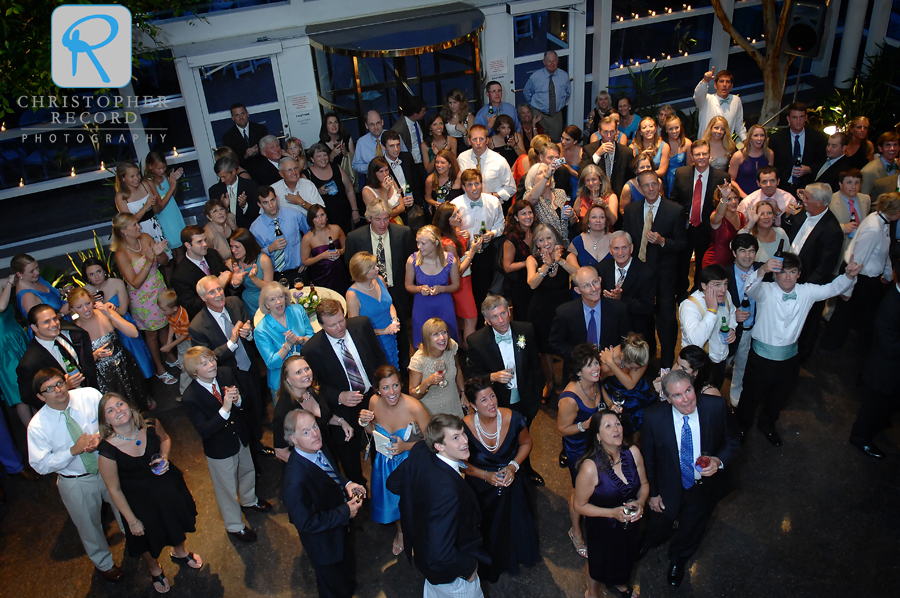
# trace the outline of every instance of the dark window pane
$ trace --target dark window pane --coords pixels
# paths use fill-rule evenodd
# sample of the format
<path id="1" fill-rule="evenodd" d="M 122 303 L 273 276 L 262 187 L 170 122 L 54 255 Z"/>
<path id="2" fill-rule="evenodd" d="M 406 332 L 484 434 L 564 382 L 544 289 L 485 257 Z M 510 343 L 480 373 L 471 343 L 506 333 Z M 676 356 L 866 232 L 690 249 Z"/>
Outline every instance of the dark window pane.
<path id="1" fill-rule="evenodd" d="M 515 77 L 514 81 L 516 90 L 522 90 L 533 72 L 545 68 L 540 60 L 516 65 L 514 71 Z M 558 68 L 568 72 L 568 56 L 560 56 L 559 61 Z M 517 91 L 515 99 L 515 105 L 526 101 L 521 91 Z"/>
<path id="2" fill-rule="evenodd" d="M 146 131 L 147 139 L 152 151 L 156 151 L 164 153 L 176 148 L 180 151 L 195 147 L 187 117 L 185 108 L 175 108 L 167 110 L 154 112 L 143 115 L 142 120 Z"/>
<path id="3" fill-rule="evenodd" d="M 569 39 L 568 24 L 569 16 L 568 12 L 550 11 L 546 11 L 524 15 L 515 16 L 513 22 L 513 34 L 515 43 L 514 56 L 517 57 L 543 53 L 549 50 L 560 50 L 569 48 Z"/>
<path id="4" fill-rule="evenodd" d="M 698 61 L 685 64 L 663 67 L 654 82 L 644 85 L 637 85 L 638 92 L 642 89 L 647 90 L 641 93 L 635 93 L 636 87 L 632 76 L 626 75 L 611 78 L 609 90 L 614 96 L 627 95 L 632 96 L 634 112 L 647 116 L 639 111 L 649 104 L 666 103 L 681 99 L 690 98 L 696 85 L 702 78 L 706 70 L 706 61 Z M 646 71 L 640 74 L 635 73 L 635 78 L 644 77 L 645 81 L 650 76 Z"/>
<path id="5" fill-rule="evenodd" d="M 134 77 L 133 86 L 136 96 L 166 96 L 181 95 L 181 91 L 175 68 L 175 64 L 170 51 L 164 50 L 157 53 L 156 59 L 140 59 L 138 65 L 133 67 L 133 75 Z"/>
<path id="6" fill-rule="evenodd" d="M 763 20 L 762 5 L 736 9 L 734 14 L 733 23 L 738 31 L 742 34 L 749 40 L 763 40 L 765 32 L 765 25 Z M 732 38 L 731 43 L 732 46 L 737 45 Z"/>
<path id="7" fill-rule="evenodd" d="M 610 41 L 610 51 L 611 69 L 631 64 L 648 62 L 655 59 L 708 51 L 711 47 L 711 41 L 714 18 L 712 14 L 698 17 L 687 18 L 676 21 L 666 21 L 612 31 Z"/>
<path id="8" fill-rule="evenodd" d="M 248 106 L 278 101 L 270 57 L 252 60 L 232 62 L 224 65 L 201 67 L 201 79 L 209 113 L 228 112 L 233 103 L 240 102 Z"/>
<path id="9" fill-rule="evenodd" d="M 632 14 L 635 13 L 642 17 L 648 17 L 653 10 L 657 15 L 664 14 L 669 8 L 676 12 L 683 11 L 690 12 L 686 10 L 688 5 L 693 9 L 711 6 L 711 0 L 694 0 L 688 3 L 677 3 L 673 0 L 613 0 L 612 5 L 612 21 L 618 21 L 620 16 L 628 20 L 633 19 Z"/>

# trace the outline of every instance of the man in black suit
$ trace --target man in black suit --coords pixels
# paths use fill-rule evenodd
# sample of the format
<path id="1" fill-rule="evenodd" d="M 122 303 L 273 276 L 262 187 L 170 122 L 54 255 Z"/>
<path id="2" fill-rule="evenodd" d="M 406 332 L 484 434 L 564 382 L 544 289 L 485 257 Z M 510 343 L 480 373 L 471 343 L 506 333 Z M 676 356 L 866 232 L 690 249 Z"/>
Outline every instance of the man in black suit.
<path id="1" fill-rule="evenodd" d="M 480 307 L 487 325 L 468 337 L 467 372 L 469 377 L 490 378 L 500 406 L 518 411 L 525 419 L 529 428 L 541 405 L 541 392 L 544 382 L 540 358 L 532 324 L 526 322 L 510 321 L 509 305 L 503 296 L 489 294 Z M 544 486 L 544 481 L 541 475 L 531 468 L 530 455 L 521 465 L 523 472 L 533 484 Z M 510 363 L 515 365 L 511 373 L 507 367 Z"/>
<path id="2" fill-rule="evenodd" d="M 849 136 L 845 133 L 839 132 L 832 135 L 827 139 L 825 153 L 825 159 L 814 169 L 815 177 L 814 182 L 828 184 L 831 188 L 833 193 L 837 193 L 840 190 L 841 172 L 849 168 L 848 162 L 849 160 L 845 155 L 846 146 L 849 142 Z"/>
<path id="3" fill-rule="evenodd" d="M 322 442 L 322 430 L 318 429 L 315 418 L 307 411 L 295 409 L 285 417 L 283 430 L 274 430 L 275 434 L 282 434 L 293 447 L 284 471 L 284 501 L 289 513 L 289 520 L 297 529 L 302 545 L 314 568 L 319 598 L 352 598 L 356 587 L 356 571 L 349 521 L 356 516 L 366 492 L 364 487 L 349 480 L 335 467 L 336 461 Z"/>
<path id="4" fill-rule="evenodd" d="M 196 292 L 205 305 L 191 321 L 189 331 L 192 347 L 206 347 L 213 351 L 218 363 L 232 370 L 239 381 L 245 401 L 244 410 L 250 428 L 253 451 L 273 456 L 275 450 L 261 445 L 262 431 L 262 398 L 260 390 L 262 378 L 257 364 L 258 356 L 253 340 L 252 321 L 247 314 L 242 300 L 237 297 L 226 297 L 220 282 L 214 275 L 202 277 L 196 284 Z"/>
<path id="5" fill-rule="evenodd" d="M 362 316 L 346 320 L 341 304 L 335 300 L 323 300 L 316 309 L 317 318 L 322 327 L 302 348 L 302 354 L 314 372 L 320 384 L 320 393 L 329 404 L 334 414 L 348 422 L 354 428 L 354 435 L 350 442 L 344 443 L 339 458 L 348 478 L 360 484 L 365 485 L 360 462 L 360 440 L 364 435 L 358 423 L 360 410 L 368 407 L 368 400 L 374 390 L 372 378 L 376 369 L 387 362 L 369 318 Z"/>
<path id="6" fill-rule="evenodd" d="M 549 344 L 554 353 L 564 360 L 564 372 L 568 375 L 571 352 L 576 345 L 589 342 L 601 348 L 618 345 L 625 336 L 633 330 L 631 318 L 624 304 L 618 301 L 602 297 L 602 283 L 594 267 L 580 267 L 572 277 L 576 292 L 581 298 L 563 304 L 557 308 L 551 327 Z"/>
<path id="7" fill-rule="evenodd" d="M 424 441 L 416 443 L 410 451 L 409 456 L 387 479 L 387 489 L 400 496 L 401 525 L 408 559 L 414 557 L 416 566 L 426 578 L 424 595 L 445 597 L 462 596 L 477 598 L 483 596 L 478 576 L 478 562 L 486 562 L 489 558 L 481 548 L 482 538 L 480 528 L 481 515 L 476 495 L 469 485 L 463 480 L 459 467 L 460 462 L 470 457 L 463 420 L 452 414 L 437 414 L 424 431 Z"/>
<path id="8" fill-rule="evenodd" d="M 256 192 L 258 185 L 251 179 L 244 178 L 237 175 L 237 166 L 231 158 L 223 157 L 217 160 L 214 166 L 215 172 L 220 181 L 209 188 L 208 195 L 210 199 L 219 199 L 235 216 L 238 227 L 248 229 L 252 223 L 259 215 L 259 207 L 256 200 L 257 196 Z"/>
<path id="9" fill-rule="evenodd" d="M 242 166 L 246 167 L 247 162 L 259 153 L 257 145 L 260 139 L 268 135 L 268 129 L 263 125 L 249 121 L 249 114 L 245 106 L 240 103 L 236 103 L 231 106 L 231 115 L 234 125 L 223 134 L 223 144 L 231 148 L 238 156 Z"/>
<path id="10" fill-rule="evenodd" d="M 633 155 L 630 147 L 617 143 L 618 133 L 616 120 L 607 115 L 600 122 L 598 133 L 600 140 L 584 147 L 579 172 L 588 164 L 594 164 L 600 167 L 606 174 L 610 181 L 612 192 L 620 196 L 623 189 L 631 173 L 630 165 Z"/>
<path id="11" fill-rule="evenodd" d="M 407 258 L 414 252 L 414 243 L 410 228 L 390 222 L 390 210 L 384 202 L 375 199 L 366 209 L 365 217 L 369 220 L 369 225 L 355 229 L 347 235 L 344 259 L 348 264 L 353 255 L 361 251 L 375 255 L 380 275 L 384 278 L 401 324 L 397 337 L 400 356 L 400 369 L 405 372 L 409 363 L 409 343 L 406 322 L 409 311 L 409 295 L 405 287 L 405 270 Z"/>
<path id="12" fill-rule="evenodd" d="M 774 153 L 774 165 L 777 169 L 781 188 L 789 193 L 796 195 L 796 190 L 814 182 L 815 174 L 811 167 L 821 165 L 825 160 L 826 135 L 806 125 L 807 117 L 807 107 L 804 103 L 796 102 L 788 107 L 788 127 L 780 129 L 769 137 L 769 147 Z"/>
<path id="13" fill-rule="evenodd" d="M 231 368 L 218 366 L 214 352 L 205 347 L 193 347 L 184 354 L 183 366 L 192 380 L 182 395 L 182 403 L 191 422 L 201 438 L 217 503 L 228 533 L 238 540 L 251 543 L 257 539 L 256 533 L 243 522 L 241 507 L 267 513 L 272 511 L 272 505 L 256 496 L 256 471 L 249 447 L 251 436 L 246 416 L 246 399 L 243 388 Z"/>
<path id="14" fill-rule="evenodd" d="M 684 209 L 689 226 L 686 230 L 686 248 L 679 254 L 676 287 L 676 301 L 682 301 L 698 287 L 696 279 L 700 269 L 699 265 L 711 242 L 710 218 L 715 207 L 714 195 L 717 188 L 731 180 L 729 174 L 709 166 L 710 152 L 709 143 L 699 139 L 691 146 L 691 154 L 694 165 L 680 167 L 676 170 L 673 188 L 669 197 Z M 695 258 L 695 274 L 693 287 L 689 287 L 688 280 L 692 254 Z"/>
<path id="15" fill-rule="evenodd" d="M 240 285 L 244 277 L 239 274 L 232 274 L 216 251 L 208 252 L 207 238 L 204 229 L 196 225 L 189 225 L 182 230 L 181 239 L 186 251 L 185 257 L 175 268 L 172 275 L 171 284 L 177 296 L 179 304 L 187 310 L 189 318 L 193 319 L 205 305 L 196 292 L 196 284 L 203 277 L 211 274 L 217 277 L 222 287 L 227 288 L 230 283 Z"/>
<path id="16" fill-rule="evenodd" d="M 660 356 L 663 364 L 674 364 L 677 329 L 675 292 L 676 255 L 685 247 L 685 212 L 677 203 L 664 199 L 660 193 L 660 180 L 654 171 L 646 171 L 638 175 L 638 181 L 645 196 L 644 200 L 630 203 L 625 209 L 623 217 L 623 228 L 639 245 L 638 259 L 655 270 L 657 283 L 656 302 L 656 326 L 660 344 Z"/>
<path id="17" fill-rule="evenodd" d="M 267 185 L 271 186 L 281 180 L 281 176 L 278 163 L 282 156 L 282 151 L 278 138 L 273 135 L 266 135 L 258 141 L 259 154 L 248 162 L 247 169 L 254 181 L 263 186 Z"/>
<path id="18" fill-rule="evenodd" d="M 834 194 L 828 185 L 821 183 L 812 183 L 798 193 L 805 210 L 800 210 L 799 206 L 783 215 L 782 224 L 791 241 L 791 252 L 799 256 L 803 266 L 798 283 L 811 283 L 821 285 L 831 282 L 842 258 L 841 253 L 844 238 L 842 228 L 832 211 L 828 207 Z M 813 306 L 808 315 L 799 339 L 798 357 L 801 363 L 810 355 L 818 335 L 819 321 L 825 306 L 825 301 L 820 301 Z"/>
<path id="19" fill-rule="evenodd" d="M 679 527 L 669 546 L 668 583 L 677 587 L 683 579 L 685 564 L 697 548 L 717 502 L 731 491 L 733 484 L 730 468 L 740 445 L 740 437 L 724 398 L 696 394 L 690 376 L 682 370 L 673 370 L 662 378 L 663 395 L 668 403 L 658 403 L 645 410 L 641 432 L 642 450 L 650 490 L 648 523 L 641 553 L 667 540 L 676 519 Z"/>
<path id="20" fill-rule="evenodd" d="M 401 150 L 401 138 L 397 131 L 390 129 L 382 133 L 381 142 L 385 149 L 384 158 L 387 162 L 391 171 L 391 175 L 401 189 L 402 201 L 406 202 L 406 209 L 400 215 L 404 223 L 408 225 L 408 211 L 414 202 L 424 209 L 427 205 L 424 199 L 424 179 L 418 175 L 415 162 L 411 153 Z M 405 190 L 408 186 L 410 192 L 408 196 Z M 412 203 L 409 199 L 410 194 L 412 198 Z"/>
<path id="21" fill-rule="evenodd" d="M 23 402 L 36 409 L 41 409 L 42 405 L 32 388 L 35 375 L 44 368 L 60 368 L 65 374 L 67 388 L 72 389 L 82 387 L 98 388 L 95 359 L 90 338 L 87 332 L 67 321 L 61 321 L 55 309 L 47 304 L 38 304 L 30 309 L 26 317 L 34 335 L 16 368 L 20 396 Z"/>
<path id="22" fill-rule="evenodd" d="M 415 173 L 423 188 L 426 175 L 422 158 L 421 147 L 425 135 L 422 127 L 427 109 L 425 101 L 420 96 L 413 96 L 406 99 L 402 104 L 401 115 L 391 128 L 399 134 L 404 146 L 409 149 L 415 164 Z"/>
<path id="23" fill-rule="evenodd" d="M 633 242 L 630 234 L 625 231 L 616 231 L 610 235 L 610 253 L 613 259 L 602 260 L 595 265 L 601 280 L 604 298 L 621 301 L 631 316 L 634 331 L 640 333 L 649 346 L 651 355 L 656 355 L 656 337 L 654 327 L 654 314 L 656 302 L 656 273 L 643 262 L 633 258 Z"/>

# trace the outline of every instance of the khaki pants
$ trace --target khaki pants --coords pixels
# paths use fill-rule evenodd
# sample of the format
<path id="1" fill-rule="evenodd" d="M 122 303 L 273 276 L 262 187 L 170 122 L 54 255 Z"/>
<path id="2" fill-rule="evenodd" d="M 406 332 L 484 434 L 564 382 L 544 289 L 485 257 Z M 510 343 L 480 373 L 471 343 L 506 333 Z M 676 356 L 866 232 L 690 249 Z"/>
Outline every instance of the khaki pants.
<path id="1" fill-rule="evenodd" d="M 115 564 L 102 526 L 101 517 L 102 502 L 106 502 L 112 506 L 115 517 L 120 529 L 124 529 L 119 512 L 112 501 L 107 488 L 99 474 L 92 474 L 81 477 L 73 478 L 58 477 L 58 488 L 62 501 L 78 531 L 81 540 L 87 554 L 98 570 L 105 571 L 112 569 Z"/>
<path id="2" fill-rule="evenodd" d="M 240 532 L 244 527 L 241 510 L 242 506 L 247 507 L 255 505 L 257 501 L 255 490 L 255 470 L 251 457 L 249 447 L 243 445 L 241 449 L 235 456 L 224 459 L 214 459 L 207 457 L 208 465 L 217 503 L 227 531 L 235 533 Z"/>

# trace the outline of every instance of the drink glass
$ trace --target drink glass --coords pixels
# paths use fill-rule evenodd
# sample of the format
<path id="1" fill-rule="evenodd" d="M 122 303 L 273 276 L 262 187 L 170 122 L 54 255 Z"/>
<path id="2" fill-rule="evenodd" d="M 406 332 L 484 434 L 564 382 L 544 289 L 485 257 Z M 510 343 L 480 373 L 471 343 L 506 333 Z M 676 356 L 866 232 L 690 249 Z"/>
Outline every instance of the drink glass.
<path id="1" fill-rule="evenodd" d="M 500 478 L 501 482 L 505 481 L 506 473 L 506 468 L 497 471 L 496 474 L 498 478 Z M 505 494 L 506 488 L 505 486 L 498 486 L 496 494 L 499 496 Z"/>
<path id="2" fill-rule="evenodd" d="M 511 376 L 515 374 L 515 363 L 505 363 L 505 371 L 511 375 Z M 506 385 L 507 388 L 510 389 L 514 388 L 512 377 Z"/>
<path id="3" fill-rule="evenodd" d="M 620 391 L 614 390 L 610 393 L 610 397 L 613 403 L 620 408 L 623 407 L 625 400 L 626 400 L 624 394 Z"/>
<path id="4" fill-rule="evenodd" d="M 435 361 L 434 366 L 435 372 L 443 376 L 445 373 L 447 365 L 443 359 L 439 359 Z M 447 386 L 448 382 L 444 379 L 438 384 L 442 388 Z"/>
<path id="5" fill-rule="evenodd" d="M 162 454 L 157 453 L 152 456 L 150 461 L 151 465 L 151 471 L 156 475 L 162 475 L 168 465 L 167 460 L 163 459 Z"/>
<path id="6" fill-rule="evenodd" d="M 635 500 L 633 499 L 624 504 L 624 514 L 629 517 L 633 516 L 637 513 L 639 508 Z M 627 520 L 622 523 L 622 529 L 628 529 L 631 523 Z"/>

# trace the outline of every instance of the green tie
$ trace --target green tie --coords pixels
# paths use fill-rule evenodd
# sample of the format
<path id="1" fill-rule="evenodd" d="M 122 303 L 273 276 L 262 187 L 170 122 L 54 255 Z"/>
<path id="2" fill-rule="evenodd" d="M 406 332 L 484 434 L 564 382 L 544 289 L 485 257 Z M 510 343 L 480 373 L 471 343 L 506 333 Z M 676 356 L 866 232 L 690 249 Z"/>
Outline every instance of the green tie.
<path id="1" fill-rule="evenodd" d="M 63 411 L 65 416 L 67 428 L 73 441 L 77 442 L 84 432 L 80 425 L 70 416 L 70 406 Z M 88 474 L 98 474 L 97 456 L 92 453 L 84 452 L 79 455 Z"/>

